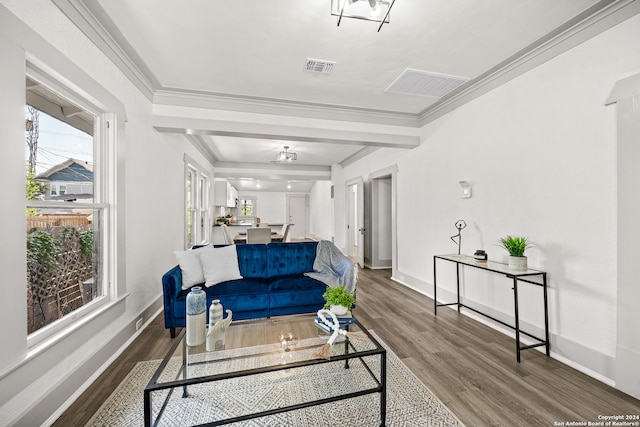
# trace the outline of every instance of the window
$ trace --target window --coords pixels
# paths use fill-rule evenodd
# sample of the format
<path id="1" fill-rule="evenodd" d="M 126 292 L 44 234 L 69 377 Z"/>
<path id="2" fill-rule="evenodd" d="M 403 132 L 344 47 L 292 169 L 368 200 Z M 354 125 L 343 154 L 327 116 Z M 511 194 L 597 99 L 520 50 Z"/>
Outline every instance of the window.
<path id="1" fill-rule="evenodd" d="M 210 215 L 208 215 L 209 197 L 209 178 L 203 173 L 199 173 L 198 186 L 199 192 L 198 199 L 199 203 L 198 206 L 199 210 L 198 211 L 197 223 L 199 226 L 199 230 L 197 235 L 200 239 L 200 243 L 207 243 L 209 239 L 209 232 L 211 225 Z"/>
<path id="2" fill-rule="evenodd" d="M 27 307 L 29 344 L 33 345 L 109 300 L 107 257 L 109 213 L 107 171 L 107 141 L 112 139 L 109 115 L 58 82 L 28 67 L 30 75 L 26 78 L 25 172 L 27 177 L 26 195 L 27 259 Z"/>
<path id="3" fill-rule="evenodd" d="M 185 244 L 186 248 L 190 248 L 194 246 L 208 243 L 210 238 L 211 221 L 209 213 L 209 202 L 210 184 L 208 175 L 192 159 L 185 159 Z"/>
<path id="4" fill-rule="evenodd" d="M 196 199 L 195 194 L 195 187 L 197 172 L 194 168 L 187 164 L 185 187 L 186 221 L 185 219 L 186 229 L 185 235 L 186 237 L 186 247 L 189 248 L 196 244 L 195 233 L 194 228 L 196 212 L 195 203 Z"/>
<path id="5" fill-rule="evenodd" d="M 239 216 L 245 218 L 256 218 L 256 198 L 251 196 L 246 197 L 239 200 Z"/>
<path id="6" fill-rule="evenodd" d="M 50 184 L 50 196 L 54 196 L 63 195 L 66 193 L 66 185 L 60 184 Z"/>

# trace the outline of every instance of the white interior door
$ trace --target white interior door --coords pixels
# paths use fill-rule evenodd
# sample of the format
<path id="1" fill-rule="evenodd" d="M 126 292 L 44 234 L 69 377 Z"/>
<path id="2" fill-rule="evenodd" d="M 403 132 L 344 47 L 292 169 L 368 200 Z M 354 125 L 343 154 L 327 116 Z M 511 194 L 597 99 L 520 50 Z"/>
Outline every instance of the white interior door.
<path id="1" fill-rule="evenodd" d="M 358 232 L 357 237 L 357 260 L 360 267 L 363 268 L 364 266 L 364 251 L 365 247 L 364 245 L 365 231 L 364 212 L 365 214 L 364 203 L 364 186 L 362 181 L 356 185 L 356 198 L 357 210 L 356 214 L 357 218 L 357 228 Z"/>
<path id="2" fill-rule="evenodd" d="M 371 257 L 369 261 L 372 268 L 388 268 L 392 267 L 393 250 L 392 245 L 393 240 L 392 225 L 392 181 L 391 176 L 387 176 L 371 180 L 372 195 L 371 212 L 371 231 L 368 235 L 371 243 Z"/>
<path id="3" fill-rule="evenodd" d="M 307 197 L 303 195 L 291 195 L 287 197 L 287 202 L 288 222 L 292 225 L 289 230 L 289 238 L 306 238 L 307 222 Z"/>
<path id="4" fill-rule="evenodd" d="M 364 267 L 364 240 L 365 236 L 364 217 L 365 210 L 364 207 L 364 186 L 362 178 L 347 184 L 347 239 L 346 238 L 348 255 L 355 257 L 360 267 Z"/>

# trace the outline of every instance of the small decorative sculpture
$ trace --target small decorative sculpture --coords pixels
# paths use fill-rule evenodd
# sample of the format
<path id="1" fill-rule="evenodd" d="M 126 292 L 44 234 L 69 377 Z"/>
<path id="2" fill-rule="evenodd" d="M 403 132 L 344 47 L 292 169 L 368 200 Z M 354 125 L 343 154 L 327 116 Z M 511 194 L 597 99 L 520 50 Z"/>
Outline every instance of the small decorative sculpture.
<path id="1" fill-rule="evenodd" d="M 335 314 L 331 311 L 326 309 L 322 309 L 317 312 L 318 316 L 324 324 L 330 327 L 333 331 L 333 333 L 326 344 L 323 345 L 318 352 L 313 355 L 328 360 L 330 360 L 330 349 L 332 345 L 339 335 L 347 335 L 347 331 L 340 328 L 340 323 L 338 319 Z M 331 318 L 331 320 L 327 319 L 325 315 L 329 315 Z"/>
<path id="2" fill-rule="evenodd" d="M 458 234 L 453 236 L 451 236 L 451 240 L 458 246 L 458 255 L 460 255 L 461 251 L 461 230 L 465 228 L 466 228 L 467 224 L 464 220 L 458 220 L 455 224 L 456 229 L 458 230 Z M 458 238 L 457 242 L 456 238 Z"/>
<path id="3" fill-rule="evenodd" d="M 206 351 L 214 351 L 216 347 L 217 342 L 221 342 L 222 346 L 226 345 L 225 344 L 226 332 L 232 320 L 232 310 L 226 309 L 227 317 L 222 320 L 217 321 L 213 327 L 210 327 L 206 337 Z"/>

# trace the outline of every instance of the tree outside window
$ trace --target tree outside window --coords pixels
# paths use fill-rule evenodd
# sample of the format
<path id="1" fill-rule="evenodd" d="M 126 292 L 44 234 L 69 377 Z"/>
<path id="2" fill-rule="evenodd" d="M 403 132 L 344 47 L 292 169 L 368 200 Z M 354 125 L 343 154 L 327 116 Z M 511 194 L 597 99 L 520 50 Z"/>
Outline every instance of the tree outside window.
<path id="1" fill-rule="evenodd" d="M 27 78 L 26 87 L 28 104 L 25 108 L 26 122 L 25 137 L 26 179 L 27 275 L 27 301 L 28 333 L 32 334 L 54 323 L 104 295 L 102 284 L 102 222 L 105 218 L 106 205 L 95 199 L 93 189 L 100 177 L 93 177 L 94 147 L 98 142 L 92 133 L 97 122 L 95 115 L 74 104 L 77 113 L 67 118 L 62 111 L 70 108 L 72 103 L 47 88 L 45 84 Z M 69 194 L 69 183 L 76 184 L 74 194 Z"/>

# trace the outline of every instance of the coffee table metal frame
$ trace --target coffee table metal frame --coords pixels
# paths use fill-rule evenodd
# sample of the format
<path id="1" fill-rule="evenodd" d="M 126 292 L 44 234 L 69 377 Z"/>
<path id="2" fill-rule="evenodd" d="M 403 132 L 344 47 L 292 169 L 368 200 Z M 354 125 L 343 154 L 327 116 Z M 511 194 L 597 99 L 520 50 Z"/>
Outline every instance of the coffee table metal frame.
<path id="1" fill-rule="evenodd" d="M 380 393 L 380 412 L 381 426 L 386 426 L 386 350 L 368 331 L 358 320 L 358 327 L 377 348 L 364 351 L 357 351 L 348 338 L 344 340 L 345 354 L 331 356 L 330 360 L 320 358 L 277 365 L 194 378 L 186 378 L 187 366 L 187 350 L 184 327 L 178 335 L 175 342 L 155 372 L 144 391 L 144 423 L 145 427 L 157 426 L 162 416 L 164 410 L 175 389 L 183 388 L 183 398 L 187 396 L 187 387 L 191 385 L 206 383 L 279 371 L 340 361 L 345 360 L 344 368 L 349 369 L 349 359 L 360 359 L 362 363 L 377 386 L 363 390 L 311 401 L 239 416 L 197 425 L 201 427 L 208 426 L 217 426 L 290 411 L 376 393 Z M 182 353 L 183 359 L 180 371 L 182 378 L 173 381 L 158 383 L 159 378 L 180 344 L 183 348 Z M 152 393 L 161 390 L 170 390 L 164 401 L 156 419 L 153 421 Z M 376 355 L 380 357 L 380 378 L 379 380 L 363 358 Z M 314 315 L 309 315 L 309 322 L 313 322 Z M 271 321 L 276 318 L 270 318 L 263 321 Z M 286 319 L 286 315 L 277 319 Z M 349 352 L 350 348 L 356 352 Z"/>

